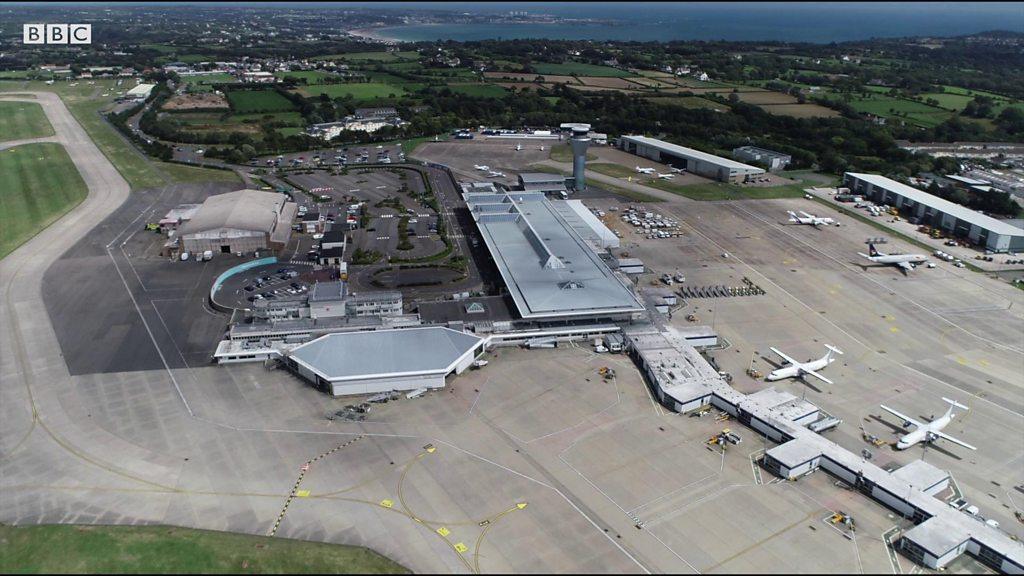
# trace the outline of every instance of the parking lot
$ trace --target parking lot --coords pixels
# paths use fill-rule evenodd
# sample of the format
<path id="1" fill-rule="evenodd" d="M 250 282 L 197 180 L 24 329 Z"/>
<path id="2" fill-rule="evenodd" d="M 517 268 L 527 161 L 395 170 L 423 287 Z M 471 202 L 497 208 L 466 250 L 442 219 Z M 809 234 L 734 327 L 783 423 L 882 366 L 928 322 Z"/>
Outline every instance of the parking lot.
<path id="1" fill-rule="evenodd" d="M 271 264 L 250 269 L 226 279 L 214 297 L 218 304 L 238 309 L 252 308 L 253 304 L 260 300 L 267 300 L 301 298 L 307 294 L 312 281 L 313 265 L 290 264 Z"/>

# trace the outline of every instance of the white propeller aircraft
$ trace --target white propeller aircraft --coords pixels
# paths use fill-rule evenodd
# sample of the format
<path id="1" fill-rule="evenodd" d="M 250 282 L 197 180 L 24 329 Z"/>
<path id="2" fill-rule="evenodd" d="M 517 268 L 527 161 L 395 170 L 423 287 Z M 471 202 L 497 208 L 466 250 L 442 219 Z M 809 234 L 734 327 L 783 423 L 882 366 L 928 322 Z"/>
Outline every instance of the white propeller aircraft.
<path id="1" fill-rule="evenodd" d="M 502 172 L 496 171 L 492 171 L 488 173 L 489 177 L 505 177 L 505 174 Z"/>
<path id="2" fill-rule="evenodd" d="M 903 427 L 914 426 L 914 430 L 900 438 L 896 445 L 896 449 L 903 450 L 921 442 L 931 443 L 940 438 L 969 449 L 976 450 L 977 448 L 946 434 L 941 431 L 954 419 L 955 415 L 952 409 L 957 408 L 968 411 L 968 407 L 948 398 L 941 398 L 950 405 L 945 414 L 938 418 L 925 423 L 920 422 L 884 405 L 879 407 L 903 420 Z"/>
<path id="3" fill-rule="evenodd" d="M 680 168 L 670 167 L 670 171 L 673 173 L 682 173 L 686 170 Z"/>
<path id="4" fill-rule="evenodd" d="M 831 363 L 835 361 L 833 354 L 843 354 L 843 352 L 836 347 L 825 344 L 828 351 L 826 355 L 819 359 L 803 363 L 799 362 L 775 348 L 771 346 L 770 350 L 788 363 L 786 365 L 773 371 L 766 376 L 766 381 L 772 381 L 794 377 L 799 378 L 806 374 L 813 376 L 828 384 L 833 384 L 835 383 L 816 372 L 826 367 Z"/>
<path id="5" fill-rule="evenodd" d="M 840 223 L 829 217 L 818 217 L 806 212 L 801 211 L 799 217 L 794 211 L 788 211 L 789 219 L 789 223 L 797 224 L 812 225 L 816 227 L 821 226 L 834 225 L 838 226 Z"/>
<path id="6" fill-rule="evenodd" d="M 888 254 L 879 252 L 873 244 L 869 244 L 869 254 L 857 253 L 861 256 L 875 263 L 894 265 L 899 267 L 904 274 L 914 269 L 916 264 L 924 263 L 928 260 L 927 256 L 920 254 Z"/>
<path id="7" fill-rule="evenodd" d="M 489 171 L 490 167 L 486 165 L 474 165 L 474 169 L 481 171 Z"/>
<path id="8" fill-rule="evenodd" d="M 670 173 L 665 174 L 659 173 L 657 175 L 658 178 L 666 180 L 670 180 L 673 179 L 675 175 Z"/>
<path id="9" fill-rule="evenodd" d="M 635 170 L 636 172 L 642 174 L 653 174 L 657 171 L 653 168 L 642 168 L 636 165 Z"/>

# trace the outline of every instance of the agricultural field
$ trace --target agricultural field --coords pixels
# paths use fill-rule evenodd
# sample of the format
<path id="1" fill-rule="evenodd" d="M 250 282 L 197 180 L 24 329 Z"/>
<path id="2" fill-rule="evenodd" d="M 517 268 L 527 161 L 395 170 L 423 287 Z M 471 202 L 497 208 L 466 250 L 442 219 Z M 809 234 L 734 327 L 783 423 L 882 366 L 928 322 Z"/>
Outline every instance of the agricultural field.
<path id="1" fill-rule="evenodd" d="M 473 84 L 450 84 L 446 87 L 455 93 L 473 97 L 494 98 L 500 98 L 508 94 L 508 91 L 500 86 L 493 84 L 486 84 L 477 83 Z"/>
<path id="2" fill-rule="evenodd" d="M 668 106 L 674 106 L 692 109 L 701 108 L 705 108 L 723 111 L 727 111 L 730 107 L 698 96 L 677 96 L 659 97 L 649 97 L 648 101 L 661 105 Z"/>
<path id="3" fill-rule="evenodd" d="M 36 526 L 0 526 L 0 572 L 7 573 L 271 573 L 318 573 L 333 574 L 356 573 L 409 573 L 404 567 L 366 548 L 230 533 L 161 526 L 101 526 L 40 525 Z"/>
<path id="4" fill-rule="evenodd" d="M 539 74 L 544 75 L 589 76 L 612 77 L 630 77 L 634 75 L 627 71 L 605 66 L 574 62 L 564 63 L 560 64 L 539 62 L 532 65 L 533 69 Z"/>
<path id="5" fill-rule="evenodd" d="M 0 151 L 0 174 L 4 174 L 4 184 L 0 189 L 0 258 L 5 256 L 80 203 L 87 195 L 87 187 L 62 145 L 54 143 L 36 143 L 18 146 Z"/>
<path id="6" fill-rule="evenodd" d="M 183 76 L 182 80 L 186 85 L 186 91 L 191 92 L 212 92 L 214 84 L 223 84 L 238 83 L 237 79 L 232 75 L 224 73 L 216 73 L 218 74 L 200 75 L 191 75 Z"/>
<path id="7" fill-rule="evenodd" d="M 761 109 L 771 114 L 782 115 L 798 118 L 827 118 L 841 116 L 838 111 L 814 103 L 792 104 L 760 105 Z"/>
<path id="8" fill-rule="evenodd" d="M 761 91 L 757 92 L 741 92 L 737 93 L 739 100 L 745 103 L 759 105 L 795 104 L 798 103 L 797 99 L 790 95 L 778 92 L 766 91 Z M 717 95 L 727 98 L 729 93 L 725 92 L 721 92 Z"/>
<path id="9" fill-rule="evenodd" d="M 943 109 L 917 102 L 888 96 L 880 94 L 872 94 L 868 97 L 852 96 L 848 103 L 854 110 L 860 113 L 871 114 L 928 128 L 936 126 L 949 118 L 953 114 L 948 110 Z M 841 96 L 834 93 L 830 94 L 825 95 L 836 100 L 846 100 Z"/>
<path id="10" fill-rule="evenodd" d="M 531 73 L 497 72 L 485 72 L 484 77 L 490 79 L 497 79 L 526 82 L 532 82 L 542 75 L 545 83 L 559 84 L 580 84 L 579 80 L 573 76 L 563 75 L 546 75 Z"/>
<path id="11" fill-rule="evenodd" d="M 369 82 L 367 83 L 356 83 L 321 85 L 300 88 L 298 92 L 307 97 L 318 97 L 322 94 L 326 94 L 331 98 L 338 98 L 350 96 L 356 100 L 367 100 L 405 96 L 407 93 L 405 89 L 399 86 L 377 82 Z"/>
<path id="12" fill-rule="evenodd" d="M 341 79 L 339 75 L 329 72 L 314 70 L 308 70 L 304 71 L 299 71 L 275 72 L 274 76 L 282 79 L 286 77 L 291 77 L 298 78 L 304 81 L 308 84 L 318 84 L 327 79 Z"/>
<path id="13" fill-rule="evenodd" d="M 602 77 L 578 77 L 579 81 L 586 86 L 635 90 L 639 88 L 644 89 L 647 87 L 638 86 L 632 82 L 620 77 Z"/>
<path id="14" fill-rule="evenodd" d="M 162 105 L 161 109 L 165 111 L 183 111 L 199 109 L 220 109 L 229 110 L 228 102 L 224 96 L 210 92 L 190 92 L 185 94 L 177 94 L 172 97 Z"/>
<path id="15" fill-rule="evenodd" d="M 234 90 L 227 92 L 227 97 L 233 111 L 240 114 L 264 112 L 278 112 L 291 111 L 295 109 L 294 104 L 282 95 L 272 90 Z"/>
<path id="16" fill-rule="evenodd" d="M 28 102 L 22 102 L 0 101 L 0 141 L 9 141 L 50 136 L 54 135 L 54 131 L 40 105 Z"/>
<path id="17" fill-rule="evenodd" d="M 369 62 L 374 63 L 381 62 L 385 63 L 406 60 L 420 60 L 420 54 L 413 51 L 401 51 L 399 52 L 362 52 L 356 53 L 334 54 L 324 56 L 316 58 L 316 60 L 341 60 L 349 62 Z"/>

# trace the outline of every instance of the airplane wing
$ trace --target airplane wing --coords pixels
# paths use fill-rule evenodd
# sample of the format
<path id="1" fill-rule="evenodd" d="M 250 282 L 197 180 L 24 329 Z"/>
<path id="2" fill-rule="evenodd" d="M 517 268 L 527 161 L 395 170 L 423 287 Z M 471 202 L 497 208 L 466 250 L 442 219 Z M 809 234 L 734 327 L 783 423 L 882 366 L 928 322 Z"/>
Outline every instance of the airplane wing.
<path id="1" fill-rule="evenodd" d="M 959 440 L 955 438 L 940 431 L 932 433 L 943 439 L 972 450 L 977 450 L 977 448 L 973 446 Z"/>
<path id="2" fill-rule="evenodd" d="M 814 371 L 807 370 L 803 370 L 801 373 L 813 376 L 824 382 L 828 384 L 834 384 L 834 382 Z"/>
<path id="3" fill-rule="evenodd" d="M 808 218 L 813 218 L 813 215 L 803 211 L 800 211 L 800 213 L 803 217 Z"/>
<path id="4" fill-rule="evenodd" d="M 910 271 L 914 269 L 914 266 L 909 262 L 900 262 L 896 264 L 901 268 L 907 271 Z"/>
<path id="5" fill-rule="evenodd" d="M 886 411 L 919 428 L 923 426 L 920 422 L 884 405 L 880 405 L 881 408 Z"/>
<path id="6" fill-rule="evenodd" d="M 787 362 L 792 365 L 801 364 L 777 349 L 773 347 L 769 349 Z"/>

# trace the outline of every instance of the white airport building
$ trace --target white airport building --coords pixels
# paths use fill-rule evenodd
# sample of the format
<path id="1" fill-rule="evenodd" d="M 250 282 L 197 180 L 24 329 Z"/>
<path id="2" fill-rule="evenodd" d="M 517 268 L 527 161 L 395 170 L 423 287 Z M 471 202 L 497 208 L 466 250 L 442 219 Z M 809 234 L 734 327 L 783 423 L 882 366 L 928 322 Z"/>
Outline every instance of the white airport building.
<path id="1" fill-rule="evenodd" d="M 764 174 L 764 169 L 690 148 L 681 146 L 653 138 L 636 135 L 627 135 L 618 138 L 618 146 L 625 151 L 702 176 L 724 182 L 743 183 L 748 177 Z"/>
<path id="2" fill-rule="evenodd" d="M 844 184 L 855 194 L 861 195 L 878 203 L 894 206 L 907 216 L 912 223 L 929 225 L 942 230 L 954 236 L 967 238 L 977 245 L 993 252 L 1011 252 L 1024 251 L 1024 229 L 1008 221 L 1000 220 L 880 175 L 848 172 L 844 175 Z"/>
<path id="3" fill-rule="evenodd" d="M 626 280 L 611 270 L 555 204 L 563 201 L 549 201 L 542 192 L 511 191 L 507 192 L 467 192 L 463 195 L 486 246 L 493 258 L 519 314 L 522 319 L 540 321 L 593 321 L 608 322 L 633 320 L 645 311 L 644 307 Z M 570 207 L 563 207 L 578 226 L 588 226 L 592 221 L 583 217 Z M 598 238 L 606 237 L 608 233 L 599 229 L 592 232 Z"/>
<path id="4" fill-rule="evenodd" d="M 434 326 L 402 329 L 349 332 L 329 334 L 297 347 L 284 357 L 286 367 L 333 396 L 414 390 L 421 388 L 434 389 L 445 387 L 445 377 L 465 371 L 483 350 L 486 340 L 477 336 L 443 327 Z"/>

